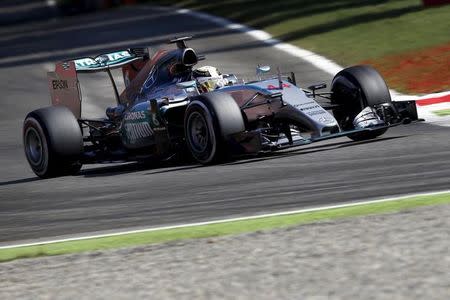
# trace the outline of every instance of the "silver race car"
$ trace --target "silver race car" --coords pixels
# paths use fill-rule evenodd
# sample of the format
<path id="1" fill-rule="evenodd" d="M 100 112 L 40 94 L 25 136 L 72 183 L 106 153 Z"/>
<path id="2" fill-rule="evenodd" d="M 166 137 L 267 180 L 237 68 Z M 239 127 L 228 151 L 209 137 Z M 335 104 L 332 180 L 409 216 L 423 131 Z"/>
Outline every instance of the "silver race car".
<path id="1" fill-rule="evenodd" d="M 231 155 L 266 152 L 346 136 L 354 140 L 372 139 L 385 133 L 389 127 L 418 120 L 414 101 L 392 102 L 387 85 L 378 72 L 369 66 L 352 66 L 341 71 L 333 78 L 330 92 L 318 92 L 327 85 L 319 84 L 304 88 L 297 86 L 294 73 L 284 74 L 278 71 L 271 74 L 269 66 L 257 66 L 256 81 L 244 82 L 231 74 L 222 74 L 214 67 L 206 66 L 195 69 L 195 65 L 204 58 L 186 45 L 187 37 L 171 40 L 178 46 L 174 49 L 159 51 L 150 57 L 148 48 L 134 48 L 100 55 L 96 57 L 85 57 L 57 63 L 54 72 L 49 72 L 48 76 L 52 105 L 30 112 L 25 118 L 23 132 L 25 154 L 32 169 L 39 176 L 44 178 L 77 173 L 83 164 L 106 162 L 152 160 L 165 160 L 184 152 L 190 153 L 195 160 L 202 164 L 215 163 Z M 92 72 L 105 72 L 109 75 L 118 105 L 106 109 L 106 117 L 99 119 L 86 119 L 81 116 L 81 95 L 78 74 Z M 120 93 L 110 71 L 121 67 L 126 88 Z"/>

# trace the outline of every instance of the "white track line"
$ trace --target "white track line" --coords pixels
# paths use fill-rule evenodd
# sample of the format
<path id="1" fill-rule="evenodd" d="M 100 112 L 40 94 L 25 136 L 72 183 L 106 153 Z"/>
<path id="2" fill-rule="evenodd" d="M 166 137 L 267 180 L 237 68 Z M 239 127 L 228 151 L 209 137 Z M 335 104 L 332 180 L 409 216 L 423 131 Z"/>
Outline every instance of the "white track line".
<path id="1" fill-rule="evenodd" d="M 241 24 L 234 23 L 227 19 L 188 9 L 178 9 L 176 12 L 180 14 L 188 14 L 197 18 L 212 22 L 229 29 L 245 33 L 251 36 L 255 39 L 291 55 L 302 59 L 308 62 L 324 72 L 334 75 L 344 68 L 343 67 L 324 57 L 315 53 L 281 41 L 272 37 L 269 33 L 261 30 L 257 30 Z"/>
<path id="2" fill-rule="evenodd" d="M 32 10 L 37 9 L 49 7 L 53 7 L 56 5 L 55 1 L 47 1 L 45 2 L 37 2 L 25 3 L 17 4 L 12 6 L 8 6 L 2 7 L 1 11 L 0 12 L 2 14 L 10 14 L 15 13 L 28 12 Z"/>
<path id="3" fill-rule="evenodd" d="M 150 228 L 117 232 L 113 233 L 92 235 L 87 235 L 82 237 L 78 237 L 52 240 L 29 243 L 0 246 L 0 250 L 5 249 L 10 249 L 23 247 L 36 246 L 56 243 L 77 241 L 84 240 L 117 236 L 140 233 L 152 232 L 173 229 L 202 226 L 232 222 L 258 219 L 270 217 L 282 216 L 295 214 L 315 212 L 333 209 L 359 206 L 363 205 L 372 204 L 395 201 L 413 197 L 438 195 L 443 194 L 450 193 L 450 190 L 448 190 L 435 192 L 411 194 L 404 195 L 396 197 L 385 198 L 374 200 L 355 202 L 333 205 L 304 209 L 265 214 L 243 217 L 231 218 L 212 221 L 191 223 L 176 225 Z"/>

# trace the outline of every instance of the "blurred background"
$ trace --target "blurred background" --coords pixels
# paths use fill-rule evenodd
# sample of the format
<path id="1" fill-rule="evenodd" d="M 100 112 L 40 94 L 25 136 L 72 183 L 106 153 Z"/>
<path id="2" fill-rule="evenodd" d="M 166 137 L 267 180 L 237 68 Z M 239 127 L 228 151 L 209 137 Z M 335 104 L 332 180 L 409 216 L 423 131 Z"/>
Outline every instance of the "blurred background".
<path id="1" fill-rule="evenodd" d="M 46 0 L 2 0 L 0 4 L 0 23 L 3 35 L 8 33 L 8 26 L 32 22 L 62 18 L 72 19 L 81 14 L 94 14 L 106 10 L 113 11 L 123 5 L 147 4 L 172 6 L 197 10 L 224 17 L 268 32 L 278 39 L 301 47 L 323 55 L 344 66 L 363 63 L 374 65 L 386 78 L 390 87 L 405 93 L 426 93 L 443 91 L 450 89 L 450 11 L 449 0 L 334 0 L 327 1 L 299 0 L 266 1 L 250 0 L 213 1 L 187 0 L 183 1 L 167 0 Z M 100 14 L 102 20 L 109 19 L 108 14 Z M 143 26 L 159 26 L 154 23 L 146 22 Z M 112 12 L 110 18 L 118 18 Z"/>

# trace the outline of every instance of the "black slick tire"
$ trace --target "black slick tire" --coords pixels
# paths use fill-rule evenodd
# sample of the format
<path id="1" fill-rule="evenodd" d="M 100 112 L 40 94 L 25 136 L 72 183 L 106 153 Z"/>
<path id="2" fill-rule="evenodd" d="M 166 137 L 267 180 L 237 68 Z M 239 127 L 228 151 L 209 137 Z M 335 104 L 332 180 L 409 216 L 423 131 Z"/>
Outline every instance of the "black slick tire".
<path id="1" fill-rule="evenodd" d="M 195 160 L 202 164 L 211 164 L 223 160 L 228 154 L 227 139 L 230 135 L 244 131 L 245 127 L 243 117 L 240 108 L 232 97 L 228 94 L 220 92 L 209 92 L 193 98 L 191 102 L 186 109 L 184 123 L 186 144 L 192 155 Z"/>
<path id="2" fill-rule="evenodd" d="M 78 173 L 82 165 L 79 161 L 83 150 L 83 142 L 81 129 L 75 117 L 67 107 L 63 106 L 53 106 L 42 108 L 31 112 L 25 117 L 23 128 L 23 140 L 25 155 L 34 173 L 41 178 L 48 178 Z"/>
<path id="3" fill-rule="evenodd" d="M 388 87 L 381 75 L 372 67 L 365 65 L 359 65 L 347 68 L 337 73 L 332 82 L 332 96 L 331 100 L 333 104 L 338 104 L 340 108 L 332 110 L 334 115 L 343 130 L 353 130 L 353 120 L 361 110 L 368 106 L 373 107 L 380 104 L 387 103 L 391 103 L 391 99 Z M 356 141 L 372 139 L 385 133 L 387 128 L 366 132 L 356 133 L 349 136 L 349 138 Z"/>

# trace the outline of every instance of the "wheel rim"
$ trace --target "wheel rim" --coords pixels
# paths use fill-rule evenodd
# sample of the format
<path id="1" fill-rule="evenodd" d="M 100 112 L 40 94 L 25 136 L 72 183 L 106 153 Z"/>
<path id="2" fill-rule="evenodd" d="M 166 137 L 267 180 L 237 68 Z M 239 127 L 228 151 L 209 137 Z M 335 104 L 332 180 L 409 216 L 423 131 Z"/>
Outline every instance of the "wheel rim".
<path id="1" fill-rule="evenodd" d="M 26 154 L 30 162 L 34 165 L 38 165 L 42 162 L 44 154 L 43 151 L 43 146 L 41 138 L 38 132 L 33 128 L 31 127 L 27 129 L 25 136 L 25 144 Z"/>
<path id="2" fill-rule="evenodd" d="M 201 113 L 197 112 L 193 112 L 189 117 L 188 122 L 188 136 L 189 142 L 191 146 L 194 151 L 199 153 L 203 152 L 207 149 L 209 141 L 209 131 L 206 119 Z"/>

